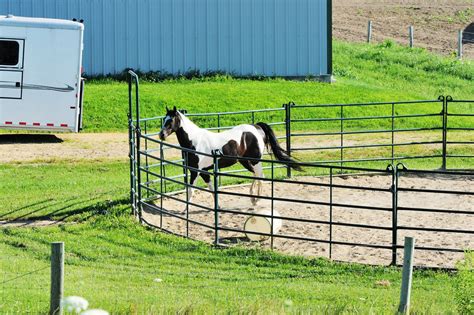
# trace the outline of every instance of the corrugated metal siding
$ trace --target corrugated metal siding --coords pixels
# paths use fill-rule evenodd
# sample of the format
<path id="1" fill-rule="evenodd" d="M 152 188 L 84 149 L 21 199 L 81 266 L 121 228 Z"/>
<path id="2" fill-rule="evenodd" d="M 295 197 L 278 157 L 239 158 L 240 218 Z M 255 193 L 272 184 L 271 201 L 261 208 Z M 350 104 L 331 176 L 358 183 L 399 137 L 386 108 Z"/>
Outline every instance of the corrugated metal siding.
<path id="1" fill-rule="evenodd" d="M 328 55 L 328 14 L 330 0 L 123 0 L 0 0 L 0 15 L 11 14 L 23 16 L 69 19 L 76 18 L 85 20 L 85 47 L 83 64 L 88 74 L 99 74 L 118 73 L 127 68 L 139 69 L 143 71 L 158 70 L 173 73 L 182 73 L 190 70 L 211 71 L 219 70 L 242 75 L 315 76 L 328 74 L 330 59 Z"/>

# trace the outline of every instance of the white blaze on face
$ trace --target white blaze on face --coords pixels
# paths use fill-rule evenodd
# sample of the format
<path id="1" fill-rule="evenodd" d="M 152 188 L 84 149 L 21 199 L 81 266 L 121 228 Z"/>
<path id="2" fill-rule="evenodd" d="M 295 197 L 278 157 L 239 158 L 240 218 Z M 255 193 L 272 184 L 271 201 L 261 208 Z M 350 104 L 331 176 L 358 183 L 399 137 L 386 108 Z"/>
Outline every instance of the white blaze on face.
<path id="1" fill-rule="evenodd" d="M 162 130 L 164 128 L 168 121 L 172 120 L 172 119 L 169 115 L 167 116 L 166 116 L 163 122 Z"/>

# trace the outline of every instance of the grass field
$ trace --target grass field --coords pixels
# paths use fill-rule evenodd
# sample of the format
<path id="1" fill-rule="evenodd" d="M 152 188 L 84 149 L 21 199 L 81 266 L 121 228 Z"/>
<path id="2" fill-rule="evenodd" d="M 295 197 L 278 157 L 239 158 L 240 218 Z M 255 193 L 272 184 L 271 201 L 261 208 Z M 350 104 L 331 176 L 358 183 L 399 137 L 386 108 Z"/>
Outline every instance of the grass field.
<path id="1" fill-rule="evenodd" d="M 2 241 L 0 245 L 3 282 L 33 270 L 44 269 L 2 284 L 1 314 L 16 312 L 46 313 L 48 306 L 48 269 L 49 242 L 63 240 L 66 244 L 65 294 L 83 296 L 91 303 L 91 307 L 107 309 L 113 314 L 200 313 L 267 313 L 304 312 L 334 314 L 349 313 L 394 314 L 398 303 L 401 274 L 398 268 L 374 267 L 327 262 L 323 259 L 310 259 L 284 256 L 258 250 L 231 249 L 222 251 L 203 244 L 181 239 L 145 229 L 123 216 L 105 214 L 94 218 L 87 223 L 37 229 L 0 229 Z M 455 290 L 468 285 L 467 280 L 446 272 L 416 271 L 414 277 L 412 300 L 412 314 L 449 314 L 457 312 L 457 297 L 466 299 L 465 293 Z"/>
<path id="2" fill-rule="evenodd" d="M 163 115 L 165 106 L 188 109 L 189 113 L 227 111 L 268 108 L 277 108 L 290 101 L 300 104 L 316 104 L 437 99 L 439 95 L 451 95 L 456 99 L 474 99 L 474 64 L 468 61 L 460 62 L 455 59 L 440 57 L 419 49 L 411 49 L 387 43 L 379 45 L 365 45 L 334 42 L 334 71 L 337 82 L 333 84 L 328 84 L 311 81 L 288 81 L 281 79 L 251 80 L 220 76 L 188 80 L 184 79 L 167 80 L 159 83 L 143 82 L 140 87 L 140 93 L 142 105 L 142 117 L 150 117 Z M 86 84 L 84 118 L 85 131 L 92 132 L 98 131 L 125 130 L 127 122 L 127 87 L 125 83 L 111 80 L 92 80 Z M 317 117 L 331 117 L 336 114 L 329 109 L 301 112 L 301 117 L 306 117 L 310 114 Z M 399 112 L 433 111 L 433 106 L 410 106 L 404 109 L 400 108 Z M 366 116 L 388 112 L 389 108 L 382 110 L 378 107 L 363 108 Z M 428 124 L 430 120 L 413 120 L 407 124 Z M 462 106 L 457 110 L 473 109 L 473 103 Z M 243 122 L 230 119 L 229 124 Z M 383 121 L 374 121 L 375 125 L 385 124 Z M 263 114 L 260 119 L 268 119 Z M 358 108 L 359 115 L 363 110 Z"/>
<path id="3" fill-rule="evenodd" d="M 284 256 L 265 251 L 240 249 L 218 250 L 204 244 L 178 238 L 150 230 L 133 222 L 129 215 L 129 185 L 128 162 L 122 158 L 102 158 L 87 160 L 79 157 L 75 159 L 56 158 L 50 161 L 14 162 L 0 165 L 0 220 L 49 219 L 65 221 L 66 225 L 44 228 L 0 228 L 0 313 L 46 313 L 48 309 L 49 279 L 49 241 L 66 241 L 66 295 L 79 295 L 88 299 L 92 307 L 105 308 L 114 314 L 197 313 L 223 312 L 228 313 L 318 313 L 337 314 L 352 313 L 393 314 L 397 307 L 401 274 L 400 269 L 335 263 L 324 260 Z M 330 85 L 308 81 L 286 81 L 281 79 L 247 80 L 220 76 L 190 80 L 178 79 L 157 83 L 143 82 L 140 89 L 144 116 L 161 115 L 164 107 L 175 105 L 193 112 L 202 112 L 279 107 L 290 100 L 300 103 L 335 103 L 426 99 L 435 99 L 441 94 L 450 94 L 457 99 L 474 99 L 474 65 L 432 55 L 418 49 L 411 50 L 388 43 L 368 46 L 336 42 L 334 51 L 336 83 Z M 447 313 L 467 313 L 472 310 L 472 265 L 467 264 L 459 273 L 416 271 L 413 285 L 412 314 Z M 126 131 L 127 88 L 125 83 L 108 80 L 92 80 L 87 83 L 84 120 L 86 132 Z M 399 151 L 404 154 L 439 154 L 440 147 L 415 146 Z M 405 126 L 430 126 L 439 122 L 437 118 L 402 121 Z M 435 168 L 439 166 L 440 159 L 413 160 L 413 167 Z M 366 125 L 354 124 L 350 128 L 384 128 L 388 122 L 375 120 Z M 440 108 L 417 106 L 399 112 L 437 112 Z M 374 106 L 345 114 L 381 114 Z M 300 153 L 300 159 L 331 158 L 329 154 L 318 156 Z M 452 166 L 472 165 L 469 159 L 453 160 Z M 472 120 L 458 119 L 457 126 L 472 127 Z M 453 153 L 469 154 L 470 147 L 458 147 Z M 339 115 L 325 108 L 317 117 Z M 474 104 L 461 105 L 458 111 L 473 111 Z M 456 139 L 467 139 L 466 134 L 456 133 Z M 182 170 L 169 168 L 169 174 L 176 174 Z M 328 124 L 320 127 L 325 130 L 337 128 Z M 386 154 L 381 148 L 372 154 Z M 224 124 L 232 124 L 239 121 L 231 119 Z M 348 151 L 354 155 L 368 153 Z M 365 165 L 381 167 L 381 163 Z M 310 114 L 302 112 L 298 118 Z M 429 132 L 422 136 L 433 137 Z"/>

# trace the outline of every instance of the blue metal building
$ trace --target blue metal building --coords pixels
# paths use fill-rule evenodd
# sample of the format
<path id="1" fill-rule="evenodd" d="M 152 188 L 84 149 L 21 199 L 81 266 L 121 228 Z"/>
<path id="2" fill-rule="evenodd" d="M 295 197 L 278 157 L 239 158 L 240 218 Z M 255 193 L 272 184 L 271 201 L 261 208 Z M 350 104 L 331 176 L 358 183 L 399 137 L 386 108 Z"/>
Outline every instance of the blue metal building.
<path id="1" fill-rule="evenodd" d="M 0 15 L 12 14 L 22 16 L 84 20 L 85 28 L 83 65 L 87 74 L 97 75 L 118 73 L 129 67 L 145 71 L 162 71 L 176 74 L 192 70 L 207 71 L 223 71 L 239 75 L 259 75 L 293 77 L 313 76 L 328 79 L 332 72 L 332 41 L 331 0 L 107 0 L 0 0 Z"/>

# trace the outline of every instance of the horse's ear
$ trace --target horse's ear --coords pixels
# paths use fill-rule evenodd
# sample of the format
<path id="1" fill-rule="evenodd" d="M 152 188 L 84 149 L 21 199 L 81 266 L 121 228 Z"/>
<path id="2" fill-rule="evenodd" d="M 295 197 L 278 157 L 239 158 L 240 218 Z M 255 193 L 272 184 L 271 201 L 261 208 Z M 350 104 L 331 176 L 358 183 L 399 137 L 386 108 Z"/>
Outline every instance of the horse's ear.
<path id="1" fill-rule="evenodd" d="M 175 105 L 173 108 L 174 113 L 175 112 L 177 112 L 177 109 Z"/>
<path id="2" fill-rule="evenodd" d="M 166 111 L 169 112 L 170 111 L 166 105 Z"/>

